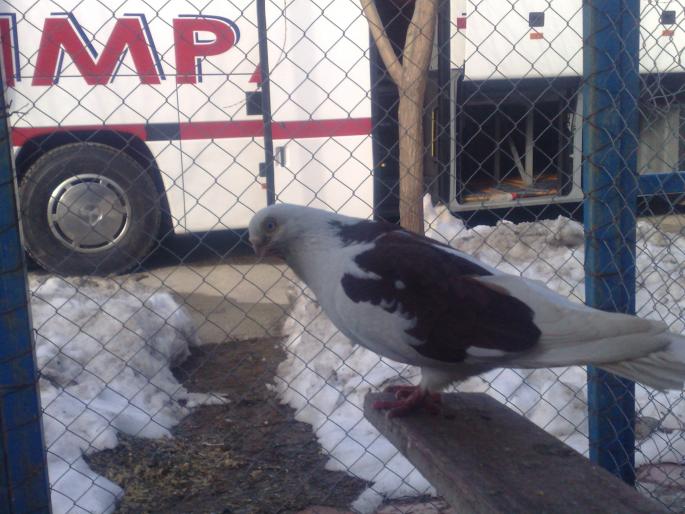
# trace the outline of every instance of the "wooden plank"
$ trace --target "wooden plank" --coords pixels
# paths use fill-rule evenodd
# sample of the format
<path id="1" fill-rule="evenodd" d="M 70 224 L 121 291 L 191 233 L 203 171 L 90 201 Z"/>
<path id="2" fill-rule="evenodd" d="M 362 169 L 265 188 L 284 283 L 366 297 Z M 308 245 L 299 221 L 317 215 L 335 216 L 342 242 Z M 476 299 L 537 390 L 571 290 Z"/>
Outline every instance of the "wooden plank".
<path id="1" fill-rule="evenodd" d="M 364 410 L 368 420 L 406 456 L 457 512 L 485 514 L 500 513 L 606 514 L 626 512 L 652 514 L 668 512 L 662 505 L 645 497 L 523 417 L 487 395 L 467 393 L 443 394 L 443 412 L 439 417 L 420 412 L 408 417 L 388 419 L 383 412 L 370 408 L 373 401 L 393 399 L 389 393 L 373 393 L 366 396 Z"/>

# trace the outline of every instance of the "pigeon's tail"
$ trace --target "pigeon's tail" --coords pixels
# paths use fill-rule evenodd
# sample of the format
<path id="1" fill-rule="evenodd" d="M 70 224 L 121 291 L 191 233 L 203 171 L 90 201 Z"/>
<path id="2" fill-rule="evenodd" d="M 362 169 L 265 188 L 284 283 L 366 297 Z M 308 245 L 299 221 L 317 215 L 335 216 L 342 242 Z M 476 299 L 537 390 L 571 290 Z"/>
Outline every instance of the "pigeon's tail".
<path id="1" fill-rule="evenodd" d="M 537 351 L 515 358 L 509 363 L 508 367 L 538 368 L 543 367 L 559 367 L 573 365 L 594 365 L 626 378 L 660 390 L 670 389 L 681 390 L 685 381 L 685 337 L 669 332 L 664 324 L 627 316 L 614 314 L 610 317 L 603 313 L 606 328 L 613 319 L 618 322 L 613 325 L 625 330 L 627 323 L 638 324 L 633 328 L 642 329 L 605 338 L 567 341 L 566 337 L 560 338 L 560 342 L 549 336 L 545 338 Z"/>
<path id="2" fill-rule="evenodd" d="M 643 357 L 612 363 L 604 363 L 600 365 L 605 370 L 659 390 L 671 389 L 678 390 L 682 389 L 685 382 L 685 337 L 674 334 L 668 334 L 671 342 L 662 350 L 656 351 Z"/>

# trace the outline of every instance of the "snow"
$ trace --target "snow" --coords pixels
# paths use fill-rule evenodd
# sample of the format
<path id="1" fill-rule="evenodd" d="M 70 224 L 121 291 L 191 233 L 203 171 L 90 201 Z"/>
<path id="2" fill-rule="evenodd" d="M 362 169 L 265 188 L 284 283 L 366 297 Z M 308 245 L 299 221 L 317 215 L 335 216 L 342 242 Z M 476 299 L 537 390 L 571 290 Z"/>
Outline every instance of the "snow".
<path id="1" fill-rule="evenodd" d="M 194 326 L 189 316 L 168 291 L 150 289 L 133 280 L 119 280 L 92 278 L 70 279 L 31 276 L 30 283 L 33 325 L 36 331 L 36 353 L 40 376 L 40 389 L 54 514 L 107 513 L 114 511 L 116 501 L 123 493 L 121 487 L 92 471 L 82 455 L 116 446 L 119 432 L 140 437 L 157 438 L 170 436 L 170 430 L 196 405 L 221 401 L 212 395 L 191 393 L 184 389 L 171 373 L 170 367 L 189 356 L 189 345 L 196 343 Z"/>
<path id="2" fill-rule="evenodd" d="M 362 410 L 364 395 L 393 383 L 419 381 L 418 369 L 385 359 L 351 343 L 337 331 L 317 305 L 311 292 L 301 285 L 293 288 L 293 308 L 283 330 L 289 336 L 285 344 L 288 356 L 278 369 L 275 387 L 283 402 L 295 408 L 297 419 L 311 424 L 323 449 L 329 457 L 327 469 L 345 471 L 373 483 L 352 505 L 361 513 L 372 512 L 383 499 L 435 493 L 430 485 L 396 449 L 365 420 Z M 581 303 L 584 297 L 583 226 L 567 218 L 518 224 L 503 221 L 493 227 L 483 226 L 467 229 L 444 208 L 436 208 L 427 200 L 425 204 L 427 235 L 447 243 L 503 271 L 543 281 L 552 289 Z M 457 390 L 484 392 L 503 402 L 577 450 L 587 455 L 587 435 L 586 374 L 582 367 L 533 370 L 495 370 L 457 385 Z M 640 316 L 665 320 L 674 332 L 682 332 L 685 306 L 685 238 L 678 232 L 670 233 L 661 231 L 655 221 L 641 220 L 638 224 L 638 272 L 637 311 Z M 638 417 L 652 423 L 637 445 L 636 466 L 662 462 L 681 463 L 685 455 L 685 402 L 680 392 L 657 392 L 637 386 Z"/>

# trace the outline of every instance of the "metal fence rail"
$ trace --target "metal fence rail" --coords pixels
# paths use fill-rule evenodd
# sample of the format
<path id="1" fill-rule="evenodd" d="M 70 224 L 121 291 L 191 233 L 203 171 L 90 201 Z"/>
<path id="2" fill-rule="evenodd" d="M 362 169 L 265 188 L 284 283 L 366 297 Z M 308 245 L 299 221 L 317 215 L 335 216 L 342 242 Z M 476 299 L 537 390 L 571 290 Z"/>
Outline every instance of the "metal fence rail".
<path id="1" fill-rule="evenodd" d="M 387 514 L 419 499 L 444 509 L 431 486 L 362 416 L 364 394 L 400 382 L 417 383 L 419 371 L 354 346 L 327 320 L 310 291 L 279 261 L 256 262 L 244 232 L 253 213 L 272 202 L 300 203 L 365 218 L 398 219 L 399 103 L 402 93 L 389 74 L 358 0 L 293 0 L 167 1 L 123 0 L 114 6 L 100 0 L 0 1 L 0 47 L 8 125 L 0 124 L 0 331 L 2 512 L 239 512 L 297 511 L 323 505 Z M 644 0 L 440 0 L 423 112 L 424 213 L 426 233 L 502 270 L 534 279 L 580 303 L 666 322 L 674 332 L 685 332 L 685 218 L 681 217 L 685 188 L 685 79 L 680 58 L 685 46 L 685 3 Z M 485 391 L 678 513 L 685 511 L 685 403 L 681 392 L 659 392 L 620 380 L 598 369 L 572 367 L 547 370 L 497 370 L 454 386 L 461 391 Z M 375 2 L 390 48 L 400 57 L 416 5 L 413 1 Z M 19 240 L 20 224 L 30 272 L 25 271 Z"/>

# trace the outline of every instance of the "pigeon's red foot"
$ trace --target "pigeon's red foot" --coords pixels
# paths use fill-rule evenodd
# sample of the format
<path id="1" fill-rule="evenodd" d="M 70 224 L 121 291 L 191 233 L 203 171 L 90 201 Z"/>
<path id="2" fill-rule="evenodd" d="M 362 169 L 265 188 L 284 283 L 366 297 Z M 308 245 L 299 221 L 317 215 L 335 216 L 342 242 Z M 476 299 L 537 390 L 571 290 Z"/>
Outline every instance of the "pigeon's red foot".
<path id="1" fill-rule="evenodd" d="M 387 417 L 399 417 L 407 415 L 421 408 L 425 409 L 429 414 L 437 415 L 440 411 L 441 397 L 439 393 L 433 393 L 418 386 L 396 385 L 385 388 L 385 392 L 394 393 L 396 399 L 387 401 L 377 401 L 372 404 L 372 408 L 380 410 L 387 410 Z"/>

